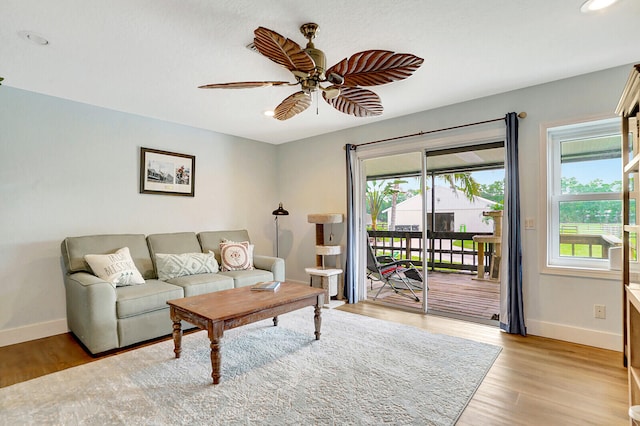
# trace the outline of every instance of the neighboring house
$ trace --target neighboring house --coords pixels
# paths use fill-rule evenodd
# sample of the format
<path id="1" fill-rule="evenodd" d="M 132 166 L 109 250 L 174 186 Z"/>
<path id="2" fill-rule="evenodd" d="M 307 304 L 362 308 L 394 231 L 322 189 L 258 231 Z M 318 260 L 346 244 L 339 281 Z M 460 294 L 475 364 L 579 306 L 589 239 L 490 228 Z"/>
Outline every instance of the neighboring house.
<path id="1" fill-rule="evenodd" d="M 449 187 L 435 186 L 435 207 L 436 231 L 479 232 L 493 232 L 493 222 L 481 214 L 485 211 L 490 211 L 496 203 L 490 200 L 476 196 L 472 202 L 460 191 L 455 192 Z M 396 228 L 422 231 L 422 195 L 417 195 L 396 205 Z M 428 229 L 431 229 L 432 192 L 430 188 L 427 192 L 427 205 Z M 383 211 L 389 221 L 391 213 L 391 207 Z"/>

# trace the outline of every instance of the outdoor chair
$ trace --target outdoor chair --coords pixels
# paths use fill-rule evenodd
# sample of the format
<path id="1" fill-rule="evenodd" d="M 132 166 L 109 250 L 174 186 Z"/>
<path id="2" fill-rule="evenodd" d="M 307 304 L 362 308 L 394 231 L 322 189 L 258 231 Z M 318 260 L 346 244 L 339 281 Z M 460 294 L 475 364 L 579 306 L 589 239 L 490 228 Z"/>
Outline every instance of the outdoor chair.
<path id="1" fill-rule="evenodd" d="M 384 282 L 374 297 L 375 301 L 384 287 L 388 286 L 397 294 L 413 299 L 417 302 L 421 301 L 415 293 L 414 289 L 423 290 L 423 277 L 420 271 L 415 267 L 411 261 L 405 259 L 401 260 L 396 260 L 389 256 L 376 256 L 370 243 L 368 241 L 367 262 L 367 276 L 373 283 L 373 280 Z M 403 291 L 408 290 L 410 294 Z"/>

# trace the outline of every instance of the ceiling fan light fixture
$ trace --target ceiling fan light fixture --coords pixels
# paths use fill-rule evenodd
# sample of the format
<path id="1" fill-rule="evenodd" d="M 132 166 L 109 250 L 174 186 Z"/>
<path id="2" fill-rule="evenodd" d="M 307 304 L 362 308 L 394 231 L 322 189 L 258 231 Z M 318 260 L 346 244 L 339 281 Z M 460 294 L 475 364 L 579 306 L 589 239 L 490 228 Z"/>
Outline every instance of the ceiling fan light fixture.
<path id="1" fill-rule="evenodd" d="M 599 11 L 608 7 L 612 5 L 619 0 L 586 0 L 582 5 L 580 9 L 581 13 L 589 13 Z"/>
<path id="2" fill-rule="evenodd" d="M 319 86 L 322 91 L 323 91 L 325 99 L 333 99 L 341 95 L 339 94 L 341 93 L 340 88 L 333 86 L 332 86 L 328 88 L 324 88 Z"/>
<path id="3" fill-rule="evenodd" d="M 341 75 L 335 72 L 329 72 L 327 76 L 327 81 L 335 85 L 342 85 L 344 82 L 344 77 Z"/>

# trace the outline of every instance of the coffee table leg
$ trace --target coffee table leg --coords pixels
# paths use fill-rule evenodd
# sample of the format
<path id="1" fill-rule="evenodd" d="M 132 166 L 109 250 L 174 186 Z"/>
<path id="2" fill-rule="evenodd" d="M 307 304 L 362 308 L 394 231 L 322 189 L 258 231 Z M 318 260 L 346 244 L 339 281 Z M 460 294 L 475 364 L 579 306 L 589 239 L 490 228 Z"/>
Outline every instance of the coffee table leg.
<path id="1" fill-rule="evenodd" d="M 278 326 L 278 316 L 274 316 L 276 317 L 273 317 L 273 322 L 274 326 Z"/>
<path id="2" fill-rule="evenodd" d="M 212 377 L 214 384 L 219 384 L 221 375 L 220 372 L 221 361 L 220 348 L 220 339 L 213 339 L 210 344 L 211 350 Z"/>
<path id="3" fill-rule="evenodd" d="M 174 348 L 175 358 L 180 358 L 181 352 L 181 346 L 182 334 L 181 323 L 179 319 L 177 319 L 173 311 L 173 308 L 171 308 L 171 317 L 173 321 L 173 329 L 172 334 L 174 342 Z"/>
<path id="4" fill-rule="evenodd" d="M 219 384 L 221 376 L 221 355 L 220 350 L 221 344 L 221 340 L 223 333 L 222 323 L 218 322 L 211 325 L 209 333 L 211 353 L 212 377 L 214 385 Z"/>
<path id="5" fill-rule="evenodd" d="M 320 340 L 321 331 L 320 333 L 321 325 L 321 314 L 322 308 L 323 296 L 319 296 L 317 300 L 317 302 L 314 308 L 314 314 L 315 332 L 315 336 L 316 340 Z"/>

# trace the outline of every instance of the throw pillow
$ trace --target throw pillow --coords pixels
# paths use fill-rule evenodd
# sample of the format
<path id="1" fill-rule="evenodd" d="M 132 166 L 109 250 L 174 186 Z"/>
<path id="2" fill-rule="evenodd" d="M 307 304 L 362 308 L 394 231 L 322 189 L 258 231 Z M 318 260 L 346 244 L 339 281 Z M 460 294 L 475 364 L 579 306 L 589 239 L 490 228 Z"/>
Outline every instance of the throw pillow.
<path id="1" fill-rule="evenodd" d="M 209 253 L 194 253 L 172 254 L 156 254 L 156 265 L 159 279 L 164 280 L 189 275 L 209 273 L 218 273 L 218 264 L 213 253 L 210 250 Z"/>
<path id="2" fill-rule="evenodd" d="M 254 270 L 253 261 L 253 252 L 254 246 L 247 241 L 239 242 L 224 240 L 220 245 L 221 269 L 223 271 L 250 270 Z"/>
<path id="3" fill-rule="evenodd" d="M 128 247 L 124 247 L 111 254 L 102 255 L 94 254 L 85 255 L 84 258 L 95 275 L 104 280 L 111 283 L 114 287 L 142 284 L 146 282 L 135 265 L 132 258 Z"/>

